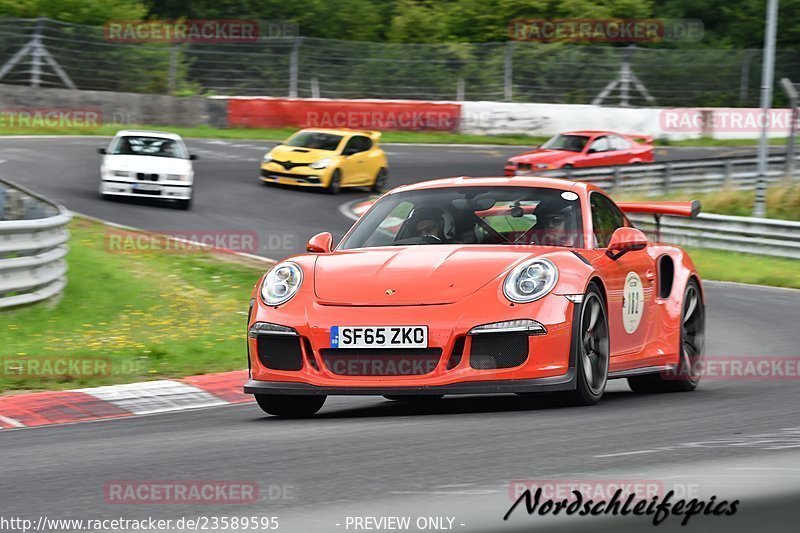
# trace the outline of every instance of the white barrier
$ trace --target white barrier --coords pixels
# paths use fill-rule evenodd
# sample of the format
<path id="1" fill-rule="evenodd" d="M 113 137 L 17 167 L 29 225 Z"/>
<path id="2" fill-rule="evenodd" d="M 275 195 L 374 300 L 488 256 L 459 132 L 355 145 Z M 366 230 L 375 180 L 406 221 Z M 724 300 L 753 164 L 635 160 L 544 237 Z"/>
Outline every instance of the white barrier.
<path id="1" fill-rule="evenodd" d="M 69 234 L 67 227 L 72 215 L 63 207 L 12 183 L 0 179 L 0 308 L 19 306 L 47 299 L 60 293 L 66 285 L 66 275 L 67 267 L 65 259 Z"/>

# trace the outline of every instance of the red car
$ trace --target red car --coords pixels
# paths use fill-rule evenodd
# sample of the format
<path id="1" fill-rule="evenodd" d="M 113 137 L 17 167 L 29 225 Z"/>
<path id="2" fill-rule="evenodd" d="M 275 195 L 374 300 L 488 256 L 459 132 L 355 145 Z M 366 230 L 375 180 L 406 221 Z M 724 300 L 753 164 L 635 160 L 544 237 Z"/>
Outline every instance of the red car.
<path id="1" fill-rule="evenodd" d="M 608 379 L 625 378 L 636 392 L 689 391 L 697 387 L 704 340 L 704 300 L 700 278 L 687 253 L 676 246 L 652 242 L 627 219 L 626 212 L 695 216 L 699 209 L 698 202 L 652 202 L 616 204 L 595 185 L 550 178 L 470 178 L 460 177 L 402 186 L 379 198 L 334 248 L 331 233 L 319 233 L 308 242 L 307 251 L 275 265 L 254 287 L 248 321 L 249 380 L 244 388 L 268 414 L 296 417 L 311 416 L 321 408 L 327 395 L 382 395 L 391 400 L 437 401 L 442 395 L 551 392 L 571 404 L 592 405 L 602 397 Z"/>
<path id="2" fill-rule="evenodd" d="M 654 161 L 652 137 L 627 135 L 608 131 L 591 131 L 587 130 L 562 133 L 553 137 L 537 149 L 511 157 L 504 168 L 505 176 L 511 176 L 544 170 L 587 167 L 608 166 L 641 163 L 649 163 Z"/>

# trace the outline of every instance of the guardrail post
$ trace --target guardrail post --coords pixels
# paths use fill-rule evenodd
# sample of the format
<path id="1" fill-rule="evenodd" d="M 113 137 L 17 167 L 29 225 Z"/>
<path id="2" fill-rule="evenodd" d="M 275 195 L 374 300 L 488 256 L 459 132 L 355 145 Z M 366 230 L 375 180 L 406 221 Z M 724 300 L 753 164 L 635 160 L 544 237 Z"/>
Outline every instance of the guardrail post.
<path id="1" fill-rule="evenodd" d="M 673 168 L 671 163 L 667 162 L 664 167 L 663 186 L 663 192 L 666 194 L 670 193 L 672 186 L 672 180 Z"/>
<path id="2" fill-rule="evenodd" d="M 4 220 L 5 216 L 5 205 L 6 189 L 0 186 L 0 221 Z"/>
<path id="3" fill-rule="evenodd" d="M 620 186 L 621 180 L 621 173 L 619 167 L 615 167 L 613 171 L 612 180 L 612 185 L 611 190 L 613 191 L 617 191 L 618 187 Z"/>
<path id="4" fill-rule="evenodd" d="M 732 179 L 733 173 L 733 165 L 730 159 L 725 160 L 723 167 L 724 177 L 724 187 L 726 188 L 731 187 L 733 183 Z"/>

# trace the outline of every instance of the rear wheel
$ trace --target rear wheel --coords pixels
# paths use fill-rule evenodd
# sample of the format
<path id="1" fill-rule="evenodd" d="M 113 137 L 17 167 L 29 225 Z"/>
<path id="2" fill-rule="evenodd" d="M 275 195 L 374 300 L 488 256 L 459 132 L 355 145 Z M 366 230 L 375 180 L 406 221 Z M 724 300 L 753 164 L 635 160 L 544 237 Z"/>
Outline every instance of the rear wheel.
<path id="1" fill-rule="evenodd" d="M 330 181 L 326 189 L 327 193 L 334 195 L 339 193 L 341 189 L 341 175 L 339 169 L 335 169 L 331 177 Z"/>
<path id="2" fill-rule="evenodd" d="M 383 192 L 385 188 L 388 177 L 387 169 L 381 168 L 379 171 L 371 188 L 372 192 L 377 193 Z"/>
<path id="3" fill-rule="evenodd" d="M 629 387 L 636 393 L 681 392 L 696 390 L 701 377 L 700 366 L 703 358 L 705 330 L 705 312 L 700 293 L 699 284 L 695 279 L 691 279 L 685 288 L 681 316 L 680 343 L 679 349 L 680 357 L 677 368 L 667 373 L 651 374 L 628 378 Z"/>
<path id="4" fill-rule="evenodd" d="M 573 355 L 575 363 L 576 377 L 576 389 L 569 391 L 554 393 L 553 398 L 559 403 L 564 403 L 570 405 L 592 405 L 596 403 L 602 398 L 607 384 L 610 349 L 608 324 L 606 308 L 601 292 L 596 284 L 590 283 L 582 302 L 578 321 L 573 327 L 578 328 L 577 333 L 578 337 L 573 344 Z"/>
<path id="5" fill-rule="evenodd" d="M 326 400 L 326 396 L 322 395 L 305 396 L 301 395 L 282 395 L 256 394 L 255 399 L 261 409 L 268 414 L 278 416 L 289 418 L 306 418 L 314 415 L 321 409 Z"/>

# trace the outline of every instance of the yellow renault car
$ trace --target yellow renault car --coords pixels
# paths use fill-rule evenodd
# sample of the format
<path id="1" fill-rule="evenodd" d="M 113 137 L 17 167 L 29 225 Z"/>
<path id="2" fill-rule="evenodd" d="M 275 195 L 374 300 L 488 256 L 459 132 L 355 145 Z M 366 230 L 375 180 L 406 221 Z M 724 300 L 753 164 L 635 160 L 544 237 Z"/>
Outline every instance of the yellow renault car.
<path id="1" fill-rule="evenodd" d="M 381 134 L 376 131 L 364 131 L 344 129 L 303 129 L 291 136 L 288 140 L 269 151 L 263 158 L 260 168 L 260 178 L 263 182 L 322 188 L 333 194 L 338 193 L 342 187 L 369 187 L 375 192 L 381 192 L 386 184 L 388 173 L 388 164 L 386 154 L 378 145 Z"/>

